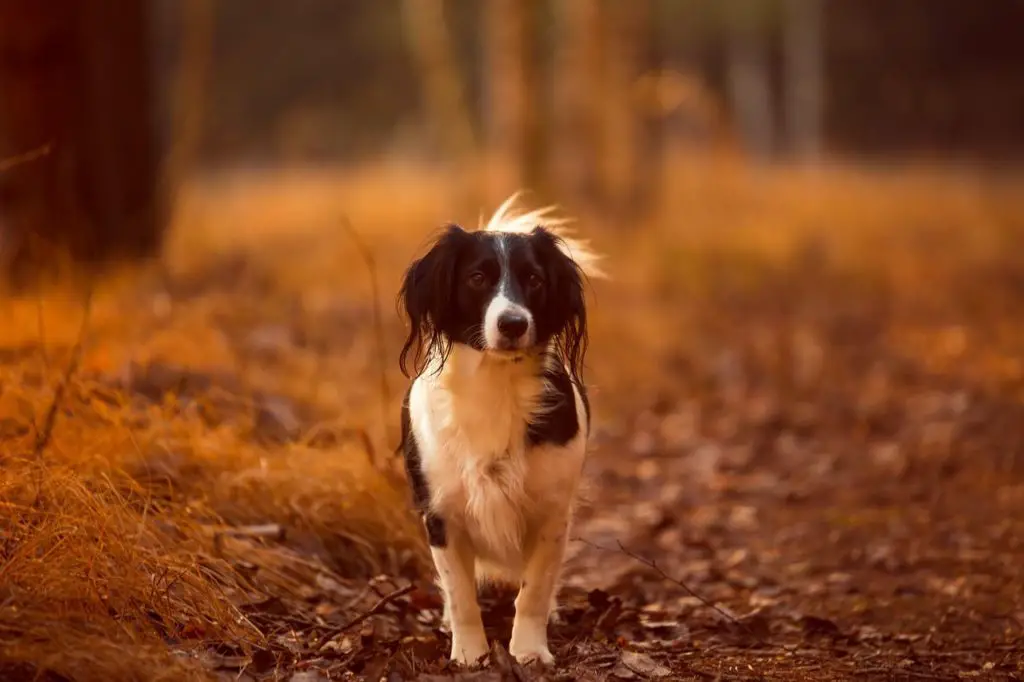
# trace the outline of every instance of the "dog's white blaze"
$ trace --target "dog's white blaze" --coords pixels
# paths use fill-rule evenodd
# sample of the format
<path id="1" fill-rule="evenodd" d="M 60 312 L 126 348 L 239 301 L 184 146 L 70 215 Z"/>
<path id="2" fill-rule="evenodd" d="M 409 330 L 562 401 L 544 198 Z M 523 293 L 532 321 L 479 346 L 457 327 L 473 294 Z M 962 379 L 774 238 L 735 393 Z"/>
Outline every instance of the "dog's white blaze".
<path id="1" fill-rule="evenodd" d="M 486 642 L 476 600 L 475 579 L 495 578 L 523 585 L 518 598 L 510 650 L 518 659 L 538 658 L 546 662 L 553 660 L 547 645 L 547 628 L 568 535 L 572 503 L 576 495 L 586 449 L 586 413 L 578 390 L 575 399 L 579 432 L 567 445 L 526 448 L 526 430 L 531 414 L 535 414 L 547 385 L 540 376 L 540 359 L 531 358 L 515 364 L 463 346 L 456 346 L 440 372 L 431 367 L 415 380 L 409 396 L 410 422 L 420 452 L 422 468 L 432 495 L 431 506 L 446 522 L 448 546 L 432 550 L 447 604 L 445 609 L 453 634 L 453 659 L 469 663 L 486 653 Z"/>
<path id="2" fill-rule="evenodd" d="M 521 343 L 525 347 L 532 345 L 534 332 L 533 316 L 529 309 L 510 300 L 499 286 L 499 291 L 487 307 L 484 318 L 484 339 L 488 348 L 498 348 L 502 337 L 498 327 L 498 320 L 504 313 L 514 313 L 525 317 L 528 321 L 528 328 Z"/>
<path id="3" fill-rule="evenodd" d="M 498 320 L 504 313 L 512 313 L 525 317 L 528 321 L 528 327 L 521 345 L 525 347 L 533 345 L 534 331 L 533 317 L 528 308 L 512 301 L 508 298 L 512 274 L 509 258 L 507 241 L 504 235 L 499 235 L 496 240 L 497 249 L 499 258 L 500 276 L 496 294 L 486 309 L 484 319 L 484 340 L 488 348 L 498 348 L 502 337 L 498 327 Z"/>

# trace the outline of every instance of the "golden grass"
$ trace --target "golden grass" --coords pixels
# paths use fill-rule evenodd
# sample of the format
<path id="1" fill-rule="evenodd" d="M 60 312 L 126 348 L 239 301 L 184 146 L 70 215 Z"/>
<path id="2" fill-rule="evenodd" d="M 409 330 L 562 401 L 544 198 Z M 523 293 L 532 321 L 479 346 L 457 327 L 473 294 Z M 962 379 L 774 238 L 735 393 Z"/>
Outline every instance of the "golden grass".
<path id="1" fill-rule="evenodd" d="M 424 569 L 424 548 L 392 450 L 396 444 L 397 408 L 404 384 L 393 362 L 402 330 L 391 306 L 401 271 L 440 223 L 454 219 L 476 225 L 477 214 L 452 210 L 453 187 L 445 177 L 411 168 L 395 167 L 348 172 L 293 173 L 201 182 L 188 194 L 161 268 L 127 268 L 96 285 L 80 362 L 60 406 L 52 436 L 42 452 L 34 444 L 78 338 L 82 314 L 81 295 L 57 286 L 40 297 L 9 298 L 0 307 L 0 663 L 29 663 L 75 679 L 205 679 L 194 653 L 210 641 L 228 641 L 249 652 L 265 637 L 238 607 L 263 595 L 298 591 L 319 572 L 347 576 Z M 1017 181 L 985 182 L 970 173 L 924 169 L 873 172 L 851 169 L 761 171 L 696 162 L 674 166 L 663 216 L 651 225 L 594 225 L 590 237 L 606 254 L 611 283 L 594 283 L 591 370 L 599 415 L 635 411 L 672 387 L 663 361 L 691 341 L 686 330 L 713 322 L 713 292 L 724 285 L 740 291 L 761 286 L 765 270 L 792 268 L 804 258 L 823 258 L 828 268 L 887 285 L 900 296 L 940 304 L 950 289 L 933 286 L 934 279 L 978 263 L 1000 264 L 1024 246 L 1024 196 Z M 984 341 L 951 330 L 938 345 L 930 327 L 892 328 L 893 341 L 948 367 L 970 356 L 978 377 L 1021 376 L 1018 325 L 1010 324 Z M 261 442 L 259 421 L 271 397 L 308 410 L 317 424 L 286 444 Z M 382 395 L 369 272 L 342 218 L 372 247 L 381 290 L 389 393 Z M 214 542 L 216 532 L 225 526 L 268 522 L 287 526 L 290 542 L 280 548 L 247 541 Z M 182 388 L 186 372 L 195 372 L 198 389 Z M 241 562 L 258 565 L 255 576 L 240 573 Z M 163 367 L 164 379 L 145 374 Z"/>

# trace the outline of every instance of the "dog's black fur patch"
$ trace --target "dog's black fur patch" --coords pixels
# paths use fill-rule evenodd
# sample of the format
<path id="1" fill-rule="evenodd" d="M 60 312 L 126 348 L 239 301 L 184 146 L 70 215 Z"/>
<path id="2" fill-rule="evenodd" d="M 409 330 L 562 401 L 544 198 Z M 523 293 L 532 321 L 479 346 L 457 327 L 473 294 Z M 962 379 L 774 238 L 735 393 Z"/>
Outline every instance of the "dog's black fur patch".
<path id="1" fill-rule="evenodd" d="M 447 534 L 444 519 L 429 510 L 430 493 L 427 481 L 422 469 L 422 459 L 412 431 L 409 404 L 411 388 L 407 391 L 401 407 L 401 445 L 408 480 L 412 490 L 413 503 L 422 516 L 430 545 L 435 547 L 444 548 L 447 544 Z"/>
<path id="2" fill-rule="evenodd" d="M 444 549 L 447 545 L 447 526 L 443 519 L 432 512 L 429 512 L 424 515 L 423 520 L 427 533 L 428 541 L 431 546 Z"/>
<path id="3" fill-rule="evenodd" d="M 410 323 L 409 333 L 400 354 L 400 367 L 408 377 L 422 370 L 422 360 L 433 352 L 445 361 L 453 343 L 460 343 L 479 350 L 483 349 L 482 325 L 488 305 L 504 282 L 507 297 L 531 311 L 535 325 L 535 349 L 542 349 L 553 343 L 570 368 L 573 378 L 582 383 L 582 372 L 587 343 L 587 323 L 582 273 L 576 263 L 560 250 L 558 237 L 539 226 L 527 235 L 489 232 L 468 232 L 452 224 L 436 241 L 426 255 L 414 262 L 407 271 L 399 295 L 399 307 Z"/>
<path id="4" fill-rule="evenodd" d="M 527 444 L 531 447 L 548 444 L 564 446 L 578 434 L 580 426 L 576 410 L 575 397 L 573 390 L 574 382 L 562 365 L 546 368 L 542 376 L 548 385 L 548 389 L 545 394 L 542 408 L 535 417 L 536 421 L 530 423 L 527 428 Z M 586 389 L 582 383 L 576 383 L 585 411 L 588 431 L 590 427 L 590 407 Z"/>

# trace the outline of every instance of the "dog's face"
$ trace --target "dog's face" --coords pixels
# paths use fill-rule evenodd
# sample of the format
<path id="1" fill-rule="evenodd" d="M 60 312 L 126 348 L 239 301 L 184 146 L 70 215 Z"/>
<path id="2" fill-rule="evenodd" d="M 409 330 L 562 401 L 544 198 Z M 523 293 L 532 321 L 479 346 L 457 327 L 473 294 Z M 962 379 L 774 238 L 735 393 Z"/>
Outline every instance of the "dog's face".
<path id="1" fill-rule="evenodd" d="M 581 275 L 575 263 L 560 250 L 556 237 L 540 226 L 527 234 L 495 232 L 467 232 L 457 226 L 450 226 L 423 258 L 413 263 L 407 272 L 400 296 L 411 324 L 410 334 L 402 353 L 402 366 L 405 371 L 407 354 L 415 348 L 417 361 L 423 351 L 437 350 L 444 354 L 451 343 L 463 344 L 484 352 L 510 357 L 545 348 L 554 340 L 560 343 L 571 366 L 576 369 L 581 364 L 586 336 L 586 316 Z"/>

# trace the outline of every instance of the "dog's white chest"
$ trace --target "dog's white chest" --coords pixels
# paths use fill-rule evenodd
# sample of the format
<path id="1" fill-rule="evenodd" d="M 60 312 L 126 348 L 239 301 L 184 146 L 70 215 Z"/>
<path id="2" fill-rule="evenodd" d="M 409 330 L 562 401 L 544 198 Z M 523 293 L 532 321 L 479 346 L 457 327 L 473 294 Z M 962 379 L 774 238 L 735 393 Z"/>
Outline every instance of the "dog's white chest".
<path id="1" fill-rule="evenodd" d="M 526 446 L 527 421 L 543 386 L 530 374 L 507 376 L 508 368 L 479 366 L 470 378 L 448 376 L 446 381 L 425 381 L 414 388 L 411 405 L 424 408 L 412 410 L 422 420 L 415 430 L 422 446 L 423 467 L 430 482 L 432 503 L 449 521 L 463 527 L 476 545 L 479 553 L 499 561 L 509 561 L 519 554 L 527 526 L 536 472 L 532 472 Z M 459 384 L 453 391 L 452 382 Z"/>

